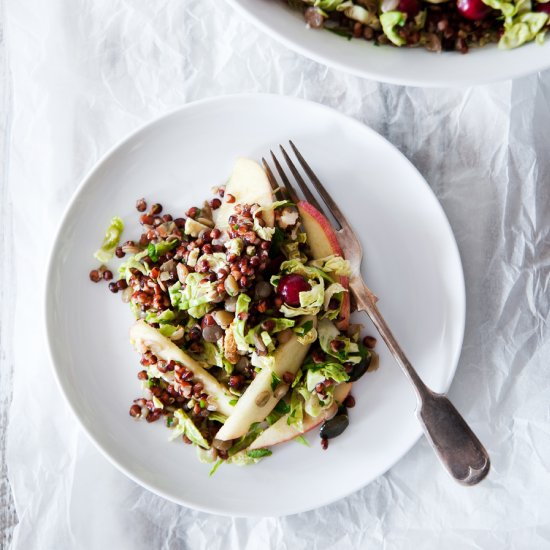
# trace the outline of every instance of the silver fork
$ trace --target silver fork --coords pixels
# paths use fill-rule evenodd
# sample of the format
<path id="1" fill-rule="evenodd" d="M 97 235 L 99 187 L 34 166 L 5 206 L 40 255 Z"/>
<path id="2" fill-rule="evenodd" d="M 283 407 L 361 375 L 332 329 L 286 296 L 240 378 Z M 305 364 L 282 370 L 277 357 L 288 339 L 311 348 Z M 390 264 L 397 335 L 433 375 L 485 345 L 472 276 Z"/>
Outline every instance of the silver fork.
<path id="1" fill-rule="evenodd" d="M 417 399 L 416 414 L 427 438 L 448 473 L 458 482 L 465 485 L 475 485 L 485 478 L 490 469 L 490 460 L 486 450 L 464 419 L 445 395 L 433 392 L 425 385 L 399 345 L 379 310 L 376 304 L 377 298 L 363 281 L 360 271 L 362 252 L 360 243 L 344 215 L 291 140 L 290 145 L 303 169 L 325 204 L 326 208 L 337 222 L 339 227 L 336 233 L 345 257 L 351 265 L 350 289 L 355 299 L 358 310 L 366 312 L 397 362 L 414 387 Z M 304 195 L 306 201 L 310 203 L 321 213 L 326 215 L 326 211 L 311 192 L 296 166 L 282 146 L 280 146 L 282 154 L 296 182 Z M 286 191 L 293 202 L 297 203 L 299 198 L 288 177 L 274 153 L 271 151 L 272 159 Z M 264 167 L 273 187 L 281 189 L 266 160 L 262 159 Z"/>

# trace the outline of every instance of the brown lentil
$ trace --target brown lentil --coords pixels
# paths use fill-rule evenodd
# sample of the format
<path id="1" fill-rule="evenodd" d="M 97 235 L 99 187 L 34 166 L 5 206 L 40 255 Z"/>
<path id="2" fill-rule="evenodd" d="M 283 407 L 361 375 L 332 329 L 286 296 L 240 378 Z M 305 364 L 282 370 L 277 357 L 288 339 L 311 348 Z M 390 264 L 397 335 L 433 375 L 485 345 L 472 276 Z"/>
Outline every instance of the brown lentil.
<path id="1" fill-rule="evenodd" d="M 312 355 L 312 359 L 315 364 L 319 364 L 324 362 L 326 358 L 324 351 L 320 350 L 321 349 L 317 349 L 313 351 Z"/>
<path id="2" fill-rule="evenodd" d="M 196 207 L 191 207 L 186 213 L 187 216 L 194 219 L 200 214 L 200 209 Z"/>
<path id="3" fill-rule="evenodd" d="M 342 349 L 346 345 L 341 341 L 335 339 L 330 342 L 330 347 L 333 352 L 336 353 Z"/>
<path id="4" fill-rule="evenodd" d="M 343 403 L 346 408 L 352 408 L 354 407 L 356 403 L 355 399 L 352 395 L 348 395 L 344 401 Z"/>
<path id="5" fill-rule="evenodd" d="M 100 281 L 102 279 L 98 270 L 93 270 L 91 271 L 90 272 L 89 277 L 91 281 L 96 283 Z"/>
<path id="6" fill-rule="evenodd" d="M 291 384 L 294 382 L 295 376 L 294 374 L 288 371 L 287 371 L 283 374 L 282 379 L 285 384 Z"/>
<path id="7" fill-rule="evenodd" d="M 377 341 L 375 337 L 371 336 L 365 336 L 363 339 L 363 343 L 367 349 L 374 349 L 376 345 Z"/>

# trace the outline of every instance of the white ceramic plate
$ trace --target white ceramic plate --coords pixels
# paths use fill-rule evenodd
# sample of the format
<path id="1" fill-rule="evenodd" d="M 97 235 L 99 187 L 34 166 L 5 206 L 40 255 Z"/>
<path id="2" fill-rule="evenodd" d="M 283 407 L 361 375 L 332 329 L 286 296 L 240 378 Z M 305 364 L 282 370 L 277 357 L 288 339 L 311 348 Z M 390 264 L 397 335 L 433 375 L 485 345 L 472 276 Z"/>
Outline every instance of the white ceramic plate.
<path id="1" fill-rule="evenodd" d="M 364 275 L 380 298 L 380 308 L 427 384 L 442 392 L 450 386 L 461 348 L 465 316 L 463 273 L 455 240 L 442 209 L 423 178 L 402 154 L 372 130 L 324 106 L 286 97 L 263 95 L 243 95 L 196 102 L 148 125 L 125 140 L 100 161 L 75 194 L 62 221 L 49 264 L 46 305 L 48 337 L 53 365 L 62 390 L 83 427 L 108 458 L 132 479 L 168 499 L 198 509 L 228 515 L 266 516 L 290 514 L 314 508 L 350 494 L 385 472 L 410 449 L 422 432 L 413 414 L 415 403 L 413 392 L 383 346 L 379 345 L 381 369 L 362 378 L 352 389 L 358 405 L 350 411 L 351 424 L 347 431 L 322 452 L 317 434 L 310 435 L 311 449 L 294 442 L 275 447 L 273 456 L 252 467 L 223 466 L 209 479 L 210 466 L 197 462 L 194 449 L 181 442 L 167 442 L 169 431 L 160 423 L 134 422 L 127 414 L 133 399 L 141 395 L 138 357 L 129 344 L 128 332 L 133 320 L 128 307 L 103 284 L 92 284 L 87 276 L 96 263 L 93 257 L 112 215 L 120 215 L 127 223 L 124 240 L 139 234 L 135 201 L 141 197 L 162 203 L 167 211 L 178 214 L 208 197 L 212 186 L 225 182 L 238 155 L 259 159 L 275 146 L 292 138 L 349 216 L 363 243 L 365 252 Z"/>
<path id="2" fill-rule="evenodd" d="M 301 14 L 291 9 L 280 0 L 227 0 L 234 7 L 262 30 L 288 47 L 323 64 L 367 78 L 395 84 L 436 87 L 473 85 L 520 77 L 550 67 L 550 39 L 542 45 L 532 43 L 510 51 L 499 50 L 493 45 L 471 50 L 466 56 L 456 52 L 435 54 L 419 48 L 415 49 L 387 47 L 377 47 L 363 40 L 349 40 L 329 32 L 307 29 Z"/>

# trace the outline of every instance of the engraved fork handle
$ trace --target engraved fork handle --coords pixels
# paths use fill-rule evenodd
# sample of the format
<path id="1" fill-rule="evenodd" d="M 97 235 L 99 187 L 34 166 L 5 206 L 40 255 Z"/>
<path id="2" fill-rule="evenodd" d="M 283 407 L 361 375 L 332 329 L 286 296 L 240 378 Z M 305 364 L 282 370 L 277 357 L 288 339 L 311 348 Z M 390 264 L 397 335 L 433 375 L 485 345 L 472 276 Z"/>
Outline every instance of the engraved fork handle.
<path id="1" fill-rule="evenodd" d="M 355 298 L 358 310 L 366 312 L 397 362 L 414 386 L 417 398 L 416 414 L 427 438 L 443 465 L 451 476 L 460 483 L 466 485 L 475 485 L 485 478 L 490 469 L 490 461 L 488 453 L 461 415 L 445 395 L 433 392 L 425 385 L 399 345 L 376 305 L 377 299 L 360 277 L 354 275 L 349 284 Z"/>

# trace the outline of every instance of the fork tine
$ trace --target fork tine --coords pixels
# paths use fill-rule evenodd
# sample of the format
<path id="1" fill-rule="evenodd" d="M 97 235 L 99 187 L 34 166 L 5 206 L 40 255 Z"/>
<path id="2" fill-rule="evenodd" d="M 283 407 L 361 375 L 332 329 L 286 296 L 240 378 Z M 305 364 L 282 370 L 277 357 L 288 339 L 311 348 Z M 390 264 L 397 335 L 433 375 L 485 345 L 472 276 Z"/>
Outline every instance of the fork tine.
<path id="1" fill-rule="evenodd" d="M 349 227 L 350 225 L 346 218 L 325 188 L 303 157 L 293 142 L 289 140 L 291 146 L 302 167 L 309 177 L 313 185 L 325 203 L 329 210 L 342 227 L 346 225 Z"/>
<path id="2" fill-rule="evenodd" d="M 265 158 L 262 157 L 262 163 L 275 196 L 277 193 L 282 194 L 280 186 L 279 186 L 273 173 Z"/>
<path id="3" fill-rule="evenodd" d="M 282 145 L 279 146 L 287 164 L 295 178 L 307 201 L 313 205 L 316 209 L 322 212 L 323 210 L 321 206 L 313 194 L 312 194 L 303 178 L 283 147 Z"/>
<path id="4" fill-rule="evenodd" d="M 277 158 L 272 151 L 270 151 L 274 163 L 289 196 L 293 203 L 297 203 L 299 200 L 287 176 L 279 162 Z"/>

